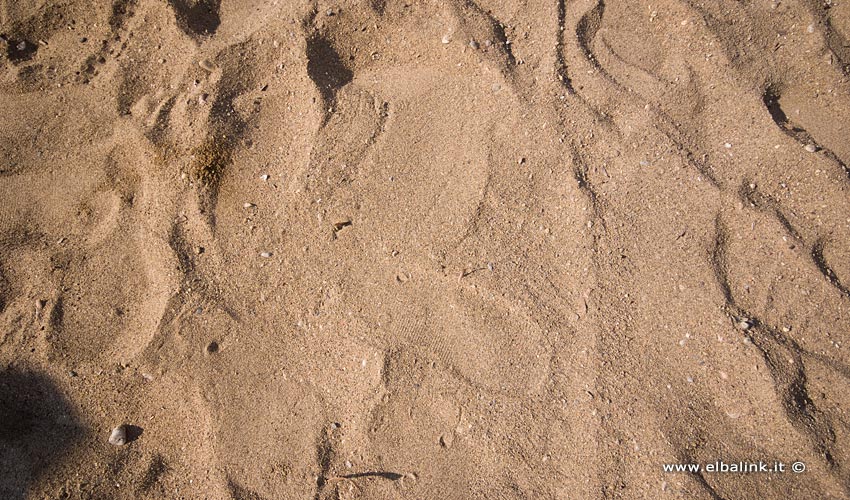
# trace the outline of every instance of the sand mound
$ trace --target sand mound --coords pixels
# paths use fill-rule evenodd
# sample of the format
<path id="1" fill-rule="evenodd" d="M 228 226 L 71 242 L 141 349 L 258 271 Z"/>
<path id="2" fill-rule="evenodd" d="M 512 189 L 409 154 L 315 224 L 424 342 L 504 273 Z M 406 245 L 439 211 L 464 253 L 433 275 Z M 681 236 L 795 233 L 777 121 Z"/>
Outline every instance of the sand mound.
<path id="1" fill-rule="evenodd" d="M 850 196 L 850 2 L 623 1 L 491 2 L 244 2 L 212 0 L 0 1 L 0 498 L 378 499 L 383 498 L 848 498 L 850 494 Z M 716 462 L 805 462 L 805 473 L 664 472 L 663 464 Z M 106 440 L 117 425 L 128 424 L 127 444 L 115 447 Z"/>

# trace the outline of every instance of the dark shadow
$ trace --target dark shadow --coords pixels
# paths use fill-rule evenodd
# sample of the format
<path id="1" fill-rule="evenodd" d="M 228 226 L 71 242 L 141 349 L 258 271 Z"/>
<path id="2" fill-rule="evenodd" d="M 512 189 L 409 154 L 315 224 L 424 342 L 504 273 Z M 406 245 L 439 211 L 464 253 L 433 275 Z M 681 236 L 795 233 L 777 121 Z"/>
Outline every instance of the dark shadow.
<path id="1" fill-rule="evenodd" d="M 850 290 L 843 285 L 834 271 L 829 265 L 824 256 L 824 241 L 821 239 L 814 244 L 811 252 L 811 256 L 814 263 L 823 276 L 827 279 L 827 281 L 846 297 L 850 298 Z"/>
<path id="2" fill-rule="evenodd" d="M 340 476 L 347 479 L 363 478 L 370 477 L 374 477 L 381 478 L 393 481 L 400 480 L 403 476 L 402 474 L 390 472 L 377 472 L 369 472 L 357 473 L 344 475 Z"/>
<path id="3" fill-rule="evenodd" d="M 133 425 L 125 425 L 126 437 L 126 443 L 130 443 L 138 439 L 143 434 L 144 430 L 140 427 Z"/>
<path id="4" fill-rule="evenodd" d="M 779 90 L 769 85 L 763 94 L 762 99 L 767 109 L 775 123 L 781 128 L 785 128 L 787 126 L 788 120 L 786 115 L 779 104 Z"/>
<path id="5" fill-rule="evenodd" d="M 146 472 L 142 480 L 141 487 L 141 491 L 147 492 L 154 488 L 160 480 L 163 475 L 171 469 L 163 456 L 157 453 L 152 458 L 149 464 Z"/>
<path id="6" fill-rule="evenodd" d="M 38 49 L 38 45 L 29 41 L 20 39 L 8 38 L 4 35 L 0 35 L 0 38 L 6 41 L 7 49 L 7 57 L 14 65 L 32 59 L 35 55 Z"/>
<path id="7" fill-rule="evenodd" d="M 168 2 L 174 10 L 178 24 L 182 30 L 190 36 L 207 35 L 214 35 L 221 22 L 219 13 L 220 9 L 220 0 L 168 0 Z"/>
<path id="8" fill-rule="evenodd" d="M 112 7 L 112 12 L 109 19 L 109 24 L 113 34 L 116 34 L 124 25 L 127 19 L 133 15 L 138 0 L 114 0 Z"/>
<path id="9" fill-rule="evenodd" d="M 6 309 L 6 305 L 10 300 L 11 292 L 12 294 L 11 286 L 8 281 L 5 277 L 3 273 L 2 268 L 0 268 L 0 314 Z"/>
<path id="10" fill-rule="evenodd" d="M 386 0 L 370 0 L 370 5 L 373 11 L 379 15 L 383 15 L 385 11 L 386 7 Z"/>
<path id="11" fill-rule="evenodd" d="M 596 6 L 583 15 L 576 26 L 576 33 L 579 43 L 580 48 L 585 57 L 592 66 L 603 74 L 607 74 L 596 59 L 591 47 L 601 25 L 605 9 L 605 1 L 599 0 Z"/>
<path id="12" fill-rule="evenodd" d="M 228 478 L 228 489 L 232 500 L 264 500 L 261 496 L 255 492 L 247 488 L 243 487 L 232 480 Z"/>
<path id="13" fill-rule="evenodd" d="M 343 63 L 338 53 L 328 40 L 320 36 L 315 36 L 307 40 L 306 54 L 308 59 L 307 64 L 307 71 L 310 78 L 314 81 L 326 104 L 330 105 L 334 102 L 337 90 L 353 80 L 353 73 Z"/>
<path id="14" fill-rule="evenodd" d="M 55 465 L 80 437 L 82 432 L 69 402 L 52 381 L 43 375 L 10 367 L 0 371 L 0 498 L 11 500 L 22 500 L 27 497 L 31 487 L 50 467 Z"/>

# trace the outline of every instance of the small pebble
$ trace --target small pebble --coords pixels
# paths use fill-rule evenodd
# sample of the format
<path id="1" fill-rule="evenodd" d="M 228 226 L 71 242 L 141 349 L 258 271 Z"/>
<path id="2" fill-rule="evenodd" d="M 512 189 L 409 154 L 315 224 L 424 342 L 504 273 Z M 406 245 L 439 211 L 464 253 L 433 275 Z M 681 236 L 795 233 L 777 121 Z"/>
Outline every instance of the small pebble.
<path id="1" fill-rule="evenodd" d="M 736 326 L 741 330 L 746 331 L 752 328 L 753 324 L 752 320 L 745 318 L 743 318 L 738 321 Z"/>
<path id="2" fill-rule="evenodd" d="M 252 203 L 247 202 L 243 204 L 243 208 L 248 209 L 257 206 Z"/>
<path id="3" fill-rule="evenodd" d="M 478 42 L 474 40 L 470 40 L 469 44 L 468 44 L 470 48 L 476 50 L 480 47 L 479 46 Z"/>
<path id="4" fill-rule="evenodd" d="M 451 39 L 451 35 L 449 34 L 445 34 L 442 38 L 442 43 L 445 44 L 446 44 L 450 43 Z"/>
<path id="5" fill-rule="evenodd" d="M 268 174 L 264 174 L 259 177 L 264 181 L 268 181 L 270 177 Z"/>
<path id="6" fill-rule="evenodd" d="M 216 341 L 212 341 L 207 345 L 205 349 L 207 353 L 211 354 L 215 353 L 219 351 L 219 345 Z"/>
<path id="7" fill-rule="evenodd" d="M 215 67 L 213 63 L 206 59 L 203 59 L 198 63 L 200 67 L 206 71 L 211 72 L 215 71 Z"/>
<path id="8" fill-rule="evenodd" d="M 26 49 L 27 45 L 28 44 L 24 41 L 21 41 L 16 47 L 18 51 L 23 51 Z"/>
<path id="9" fill-rule="evenodd" d="M 813 144 L 806 144 L 804 148 L 807 152 L 811 153 L 815 153 L 817 151 L 817 147 Z"/>
<path id="10" fill-rule="evenodd" d="M 261 251 L 260 256 L 264 258 L 268 258 L 272 257 L 273 254 L 270 252 L 262 252 Z"/>
<path id="11" fill-rule="evenodd" d="M 125 445 L 127 441 L 127 437 L 126 426 L 122 424 L 116 427 L 112 430 L 108 440 L 109 443 L 115 446 L 121 446 Z"/>

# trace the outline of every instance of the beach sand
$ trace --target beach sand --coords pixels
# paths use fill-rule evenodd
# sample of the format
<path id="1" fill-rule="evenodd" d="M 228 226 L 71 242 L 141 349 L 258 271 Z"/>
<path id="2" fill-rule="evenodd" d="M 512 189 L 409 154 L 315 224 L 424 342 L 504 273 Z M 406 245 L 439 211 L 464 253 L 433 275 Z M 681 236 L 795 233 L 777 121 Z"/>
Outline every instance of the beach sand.
<path id="1" fill-rule="evenodd" d="M 681 0 L 423 1 L 0 0 L 0 497 L 7 499 L 638 499 L 840 499 L 850 494 L 850 0 Z M 719 462 L 785 463 L 785 473 L 667 472 L 664 464 Z M 122 424 L 125 444 L 110 444 L 110 433 Z"/>

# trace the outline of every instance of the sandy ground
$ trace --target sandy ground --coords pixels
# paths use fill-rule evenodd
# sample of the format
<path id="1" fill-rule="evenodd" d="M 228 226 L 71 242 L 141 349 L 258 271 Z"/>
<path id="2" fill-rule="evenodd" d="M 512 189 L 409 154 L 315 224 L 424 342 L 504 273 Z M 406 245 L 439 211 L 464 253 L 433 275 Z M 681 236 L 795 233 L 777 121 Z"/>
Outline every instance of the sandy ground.
<path id="1" fill-rule="evenodd" d="M 539 499 L 687 498 L 692 499 L 850 499 L 850 196 L 850 0 L 664 0 L 440 1 L 0 0 L 0 496 L 4 499 Z M 665 473 L 664 463 L 805 462 L 804 473 Z M 109 444 L 110 431 L 127 424 L 127 444 Z"/>

